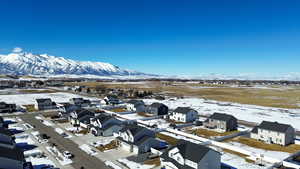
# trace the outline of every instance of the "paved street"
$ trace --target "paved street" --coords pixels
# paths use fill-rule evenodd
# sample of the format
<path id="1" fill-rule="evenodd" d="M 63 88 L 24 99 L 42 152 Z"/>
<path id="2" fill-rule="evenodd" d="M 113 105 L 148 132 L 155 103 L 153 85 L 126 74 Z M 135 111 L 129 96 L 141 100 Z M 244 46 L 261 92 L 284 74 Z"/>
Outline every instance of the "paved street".
<path id="1" fill-rule="evenodd" d="M 39 121 L 39 120 L 35 119 L 35 114 L 28 114 L 20 116 L 24 121 L 25 122 L 35 126 L 37 130 L 41 133 L 45 133 L 51 137 L 49 140 L 50 142 L 54 143 L 61 149 L 67 150 L 76 156 L 72 159 L 73 161 L 72 166 L 76 169 L 80 169 L 82 165 L 85 169 L 108 169 L 108 167 L 100 160 L 94 157 L 89 155 L 80 149 L 79 148 L 77 144 L 72 141 L 68 139 L 64 138 L 54 131 L 55 130 L 51 127 L 46 126 Z"/>

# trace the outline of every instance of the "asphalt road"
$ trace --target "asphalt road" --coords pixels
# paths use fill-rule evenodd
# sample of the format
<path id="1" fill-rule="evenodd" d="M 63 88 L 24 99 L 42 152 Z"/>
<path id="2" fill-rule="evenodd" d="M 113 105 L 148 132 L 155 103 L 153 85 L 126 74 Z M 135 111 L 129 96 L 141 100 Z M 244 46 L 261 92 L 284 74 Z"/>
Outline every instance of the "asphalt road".
<path id="1" fill-rule="evenodd" d="M 51 143 L 55 143 L 58 147 L 60 149 L 68 150 L 70 152 L 75 156 L 72 160 L 73 162 L 71 165 L 76 169 L 81 169 L 82 165 L 85 169 L 110 169 L 99 159 L 89 155 L 80 149 L 77 144 L 72 141 L 69 139 L 64 138 L 60 135 L 54 131 L 54 128 L 46 126 L 43 124 L 38 120 L 34 118 L 35 114 L 27 114 L 25 115 L 20 116 L 24 121 L 25 122 L 35 126 L 36 130 L 37 130 L 41 133 L 44 133 L 51 137 L 49 140 Z"/>

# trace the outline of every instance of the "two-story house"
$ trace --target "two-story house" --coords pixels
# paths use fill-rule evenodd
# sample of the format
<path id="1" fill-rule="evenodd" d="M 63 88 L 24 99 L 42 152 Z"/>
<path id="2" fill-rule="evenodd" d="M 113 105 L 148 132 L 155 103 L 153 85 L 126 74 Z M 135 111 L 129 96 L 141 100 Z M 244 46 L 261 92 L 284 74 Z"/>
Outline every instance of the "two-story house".
<path id="1" fill-rule="evenodd" d="M 121 103 L 120 102 L 120 101 L 116 95 L 109 95 L 105 97 L 104 100 L 107 105 L 113 105 Z"/>
<path id="2" fill-rule="evenodd" d="M 145 110 L 145 105 L 143 101 L 141 100 L 129 100 L 129 101 L 125 103 L 126 107 L 126 108 L 128 111 L 139 112 L 144 112 Z"/>
<path id="3" fill-rule="evenodd" d="M 24 157 L 23 151 L 17 147 L 15 142 L 15 138 L 11 132 L 8 129 L 0 127 L 0 168 L 7 169 L 23 169 L 23 167 L 26 163 L 27 164 Z"/>
<path id="4" fill-rule="evenodd" d="M 211 129 L 215 129 L 221 132 L 224 132 L 237 130 L 237 120 L 234 116 L 226 114 L 220 113 L 215 113 L 209 117 L 204 123 L 204 126 Z"/>
<path id="5" fill-rule="evenodd" d="M 55 109 L 57 108 L 56 103 L 51 100 L 50 98 L 45 98 L 47 99 L 36 99 L 35 108 L 37 110 L 43 111 L 44 110 L 50 110 Z"/>
<path id="6" fill-rule="evenodd" d="M 250 137 L 257 140 L 263 141 L 270 144 L 278 144 L 284 146 L 291 144 L 293 144 L 295 139 L 295 130 L 292 126 L 287 124 L 283 124 L 276 122 L 263 121 L 261 124 L 253 128 L 251 132 Z"/>
<path id="7" fill-rule="evenodd" d="M 146 107 L 146 113 L 156 115 L 154 116 L 162 115 L 166 115 L 168 114 L 168 110 L 169 110 L 167 106 L 161 103 L 155 102 L 157 103 L 152 103 L 152 104 Z"/>
<path id="8" fill-rule="evenodd" d="M 169 169 L 221 169 L 221 157 L 220 153 L 203 145 L 197 144 L 183 140 L 179 140 L 177 144 L 176 145 L 169 148 L 161 155 L 161 164 L 164 168 Z"/>
<path id="9" fill-rule="evenodd" d="M 4 102 L 0 102 L 0 113 L 12 113 L 17 111 L 16 104 L 8 104 Z"/>
<path id="10" fill-rule="evenodd" d="M 182 122 L 184 123 L 191 122 L 195 121 L 198 117 L 198 112 L 193 109 L 192 109 L 188 107 L 179 107 L 177 108 L 169 114 L 169 119 L 172 120 L 173 120 L 177 122 Z"/>
<path id="11" fill-rule="evenodd" d="M 151 148 L 159 147 L 161 145 L 161 141 L 157 139 L 155 139 L 155 134 L 153 131 L 143 127 L 133 124 L 127 124 L 119 131 L 117 139 L 120 147 L 130 152 L 135 152 L 133 153 L 139 154 L 144 153 L 150 151 Z"/>
<path id="12" fill-rule="evenodd" d="M 122 128 L 121 123 L 122 125 L 122 122 L 114 117 L 110 115 L 103 113 L 101 113 L 91 120 L 91 133 L 96 136 L 103 136 L 105 137 L 114 135 L 112 134 L 114 133 L 118 133 Z"/>
<path id="13" fill-rule="evenodd" d="M 16 147 L 12 148 L 11 148 L 0 146 L 0 168 L 3 169 L 23 169 L 23 168 L 26 163 L 23 152 L 22 150 Z"/>
<path id="14" fill-rule="evenodd" d="M 70 104 L 71 104 L 81 107 L 89 107 L 91 105 L 91 101 L 87 99 L 79 98 L 72 98 L 69 100 Z"/>
<path id="15" fill-rule="evenodd" d="M 91 118 L 95 117 L 95 113 L 85 109 L 80 109 L 76 110 L 70 113 L 70 115 L 69 119 L 71 124 L 75 126 L 81 126 L 85 128 L 88 128 L 88 126 L 90 123 Z"/>

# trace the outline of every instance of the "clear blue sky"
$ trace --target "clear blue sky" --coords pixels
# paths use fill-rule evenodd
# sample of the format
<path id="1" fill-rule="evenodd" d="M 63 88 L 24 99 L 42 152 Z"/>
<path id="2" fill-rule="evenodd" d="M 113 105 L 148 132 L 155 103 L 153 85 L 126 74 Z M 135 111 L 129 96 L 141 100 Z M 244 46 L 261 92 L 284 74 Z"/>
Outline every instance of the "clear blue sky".
<path id="1" fill-rule="evenodd" d="M 0 0 L 0 53 L 6 53 L 17 46 L 34 53 L 46 53 L 78 60 L 86 60 L 110 62 L 121 67 L 151 73 L 173 75 L 192 75 L 214 73 L 228 74 L 247 73 L 268 73 L 272 74 L 292 72 L 300 72 L 300 0 L 212 0 L 208 1 L 194 0 L 112 0 L 105 1 L 97 0 L 92 1 L 87 0 Z"/>

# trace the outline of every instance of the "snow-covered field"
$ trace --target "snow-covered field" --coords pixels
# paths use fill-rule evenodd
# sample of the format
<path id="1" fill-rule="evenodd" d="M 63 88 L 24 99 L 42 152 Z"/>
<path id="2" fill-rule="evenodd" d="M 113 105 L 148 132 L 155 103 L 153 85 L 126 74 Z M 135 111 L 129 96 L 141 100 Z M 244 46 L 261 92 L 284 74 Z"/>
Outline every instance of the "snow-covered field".
<path id="1" fill-rule="evenodd" d="M 240 120 L 242 120 L 259 123 L 264 120 L 271 121 L 276 121 L 280 123 L 290 124 L 298 130 L 300 130 L 300 109 L 284 109 L 260 106 L 241 104 L 227 102 L 223 102 L 208 100 L 197 98 L 186 98 L 184 99 L 180 99 L 172 101 L 173 100 L 163 100 L 163 101 L 152 99 L 144 99 L 145 104 L 150 104 L 154 102 L 160 102 L 166 104 L 170 109 L 174 109 L 181 106 L 184 107 L 189 107 L 193 108 L 199 112 L 199 114 L 209 115 L 215 112 L 224 113 L 233 115 Z"/>
<path id="2" fill-rule="evenodd" d="M 240 157 L 229 153 L 226 153 L 221 156 L 221 162 L 226 164 L 230 164 L 229 165 L 239 169 L 265 169 L 269 167 L 271 166 L 264 166 L 254 165 L 256 164 L 246 162 L 245 159 L 244 159 Z"/>
<path id="3" fill-rule="evenodd" d="M 258 154 L 262 154 L 266 156 L 279 159 L 283 160 L 289 157 L 290 155 L 289 153 L 276 151 L 269 151 L 265 150 L 252 147 L 236 142 L 230 142 L 230 144 L 244 149 L 248 151 L 254 152 Z"/>
<path id="4" fill-rule="evenodd" d="M 86 97 L 74 94 L 61 92 L 57 92 L 59 93 L 49 93 L 31 94 L 25 94 L 7 95 L 1 95 L 0 99 L 0 103 L 1 101 L 9 103 L 14 103 L 18 105 L 25 105 L 32 104 L 36 103 L 36 99 L 43 98 L 51 98 L 53 102 L 54 101 L 59 103 L 62 102 L 69 102 L 69 99 L 78 97 L 82 97 L 88 99 L 92 99 L 94 100 L 98 98 L 90 97 Z"/>

